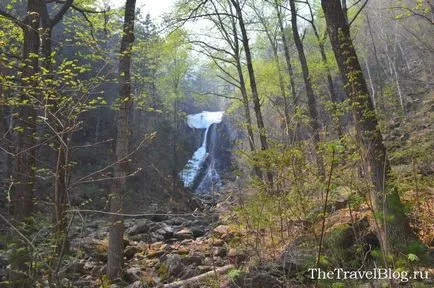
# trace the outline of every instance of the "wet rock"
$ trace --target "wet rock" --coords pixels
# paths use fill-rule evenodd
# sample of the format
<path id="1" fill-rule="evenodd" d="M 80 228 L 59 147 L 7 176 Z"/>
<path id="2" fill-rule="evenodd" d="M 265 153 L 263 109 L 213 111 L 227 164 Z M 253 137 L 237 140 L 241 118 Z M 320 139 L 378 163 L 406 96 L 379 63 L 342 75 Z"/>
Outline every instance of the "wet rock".
<path id="1" fill-rule="evenodd" d="M 213 232 L 218 238 L 223 239 L 223 240 L 227 238 L 231 233 L 230 227 L 226 225 L 218 225 L 213 231 Z"/>
<path id="2" fill-rule="evenodd" d="M 186 227 L 179 231 L 174 234 L 174 237 L 181 240 L 186 239 L 192 239 L 194 237 L 193 233 L 190 229 Z"/>
<path id="3" fill-rule="evenodd" d="M 224 257 L 226 256 L 228 251 L 227 251 L 226 247 L 214 247 L 213 254 L 214 256 L 219 257 Z"/>
<path id="4" fill-rule="evenodd" d="M 201 264 L 204 258 L 204 257 L 198 254 L 193 254 L 195 255 L 186 256 L 182 258 L 182 263 L 187 266 L 190 265 L 195 265 L 197 266 Z"/>
<path id="5" fill-rule="evenodd" d="M 71 250 L 76 252 L 83 251 L 88 255 L 93 258 L 103 262 L 107 261 L 107 249 L 108 245 L 107 241 L 101 240 L 96 239 L 88 237 L 83 237 L 85 238 L 77 239 L 73 239 L 71 242 Z"/>
<path id="6" fill-rule="evenodd" d="M 169 219 L 164 223 L 168 223 L 166 224 L 173 226 L 177 226 L 182 225 L 185 221 L 186 220 L 179 217 L 176 217 Z"/>
<path id="7" fill-rule="evenodd" d="M 172 238 L 173 236 L 174 231 L 173 227 L 170 226 L 163 222 L 161 225 L 159 225 L 158 229 L 154 231 L 154 233 L 159 235 L 162 236 L 157 238 L 164 238 L 161 240 L 167 240 Z"/>
<path id="8" fill-rule="evenodd" d="M 132 282 L 140 280 L 141 276 L 142 276 L 142 272 L 140 268 L 136 267 L 131 267 L 127 269 L 126 268 L 124 276 L 126 281 L 128 282 Z"/>
<path id="9" fill-rule="evenodd" d="M 202 226 L 193 226 L 189 227 L 189 228 L 192 233 L 193 233 L 193 237 L 195 238 L 204 236 L 206 232 L 204 227 Z"/>
<path id="10" fill-rule="evenodd" d="M 223 266 L 228 263 L 226 263 L 220 258 L 206 257 L 203 262 L 203 265 L 213 267 L 218 267 Z"/>
<path id="11" fill-rule="evenodd" d="M 124 255 L 128 261 L 129 260 L 132 259 L 136 253 L 137 253 L 141 250 L 136 246 L 127 246 L 124 251 Z"/>
<path id="12" fill-rule="evenodd" d="M 151 225 L 146 221 L 147 222 L 142 222 L 135 225 L 130 228 L 126 231 L 129 236 L 133 236 L 139 234 L 147 233 L 151 229 Z"/>
<path id="13" fill-rule="evenodd" d="M 171 254 L 173 255 L 168 255 L 166 261 L 165 259 L 164 263 L 167 268 L 167 271 L 169 276 L 176 277 L 180 275 L 183 271 L 185 267 L 182 262 L 182 257 L 176 254 Z"/>
<path id="14" fill-rule="evenodd" d="M 160 232 L 153 232 L 148 235 L 149 239 L 148 237 L 149 240 L 143 242 L 153 243 L 165 240 L 164 233 L 164 231 L 162 235 L 161 233 L 160 235 L 161 230 Z"/>
<path id="15" fill-rule="evenodd" d="M 237 266 L 239 266 L 245 262 L 248 258 L 248 255 L 244 252 L 240 250 L 233 248 L 231 248 L 227 253 L 227 257 L 229 261 L 233 264 Z"/>

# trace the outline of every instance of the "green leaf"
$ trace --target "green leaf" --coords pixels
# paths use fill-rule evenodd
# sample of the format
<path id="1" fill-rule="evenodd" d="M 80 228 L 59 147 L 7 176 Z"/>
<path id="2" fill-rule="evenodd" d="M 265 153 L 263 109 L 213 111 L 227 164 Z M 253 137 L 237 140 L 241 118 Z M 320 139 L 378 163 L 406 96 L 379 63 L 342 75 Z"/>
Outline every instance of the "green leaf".
<path id="1" fill-rule="evenodd" d="M 412 253 L 410 253 L 407 255 L 407 259 L 411 262 L 418 262 L 420 259 L 418 256 Z"/>

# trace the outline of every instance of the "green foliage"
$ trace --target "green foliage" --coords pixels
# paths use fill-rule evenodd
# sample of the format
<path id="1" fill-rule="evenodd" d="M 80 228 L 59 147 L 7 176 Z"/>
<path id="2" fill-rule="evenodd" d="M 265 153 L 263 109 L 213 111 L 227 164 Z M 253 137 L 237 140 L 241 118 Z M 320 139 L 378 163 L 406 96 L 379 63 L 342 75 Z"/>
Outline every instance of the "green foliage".
<path id="1" fill-rule="evenodd" d="M 237 269 L 233 269 L 229 271 L 228 274 L 228 278 L 232 280 L 233 280 L 238 277 L 242 274 L 242 270 Z"/>

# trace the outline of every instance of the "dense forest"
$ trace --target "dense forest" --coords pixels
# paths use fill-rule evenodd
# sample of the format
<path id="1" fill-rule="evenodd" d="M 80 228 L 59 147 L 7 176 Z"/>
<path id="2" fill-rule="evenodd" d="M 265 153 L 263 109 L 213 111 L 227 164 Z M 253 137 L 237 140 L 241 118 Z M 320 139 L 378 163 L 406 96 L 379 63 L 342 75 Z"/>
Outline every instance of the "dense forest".
<path id="1" fill-rule="evenodd" d="M 168 2 L 125 0 L 1 0 L 0 11 L 0 287 L 346 287 L 434 287 L 434 3 L 430 0 L 173 0 L 163 14 L 153 15 L 146 8 Z"/>

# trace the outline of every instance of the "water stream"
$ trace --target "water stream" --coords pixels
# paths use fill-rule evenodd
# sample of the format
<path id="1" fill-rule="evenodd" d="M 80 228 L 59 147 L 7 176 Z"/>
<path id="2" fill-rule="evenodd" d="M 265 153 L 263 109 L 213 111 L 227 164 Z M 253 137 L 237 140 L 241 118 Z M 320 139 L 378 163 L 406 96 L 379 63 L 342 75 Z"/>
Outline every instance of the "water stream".
<path id="1" fill-rule="evenodd" d="M 183 182 L 185 187 L 191 188 L 196 183 L 198 183 L 197 188 L 198 192 L 206 193 L 210 186 L 212 187 L 220 185 L 220 177 L 215 168 L 215 156 L 212 152 L 214 151 L 216 135 L 215 130 L 211 131 L 215 125 L 221 123 L 223 117 L 224 111 L 208 112 L 210 111 L 204 111 L 200 113 L 188 115 L 187 123 L 190 128 L 204 130 L 202 145 L 195 151 L 191 159 L 187 163 L 184 168 L 180 173 L 180 177 Z M 204 164 L 208 158 L 208 164 L 205 173 L 201 173 L 204 168 Z M 202 179 L 198 179 L 198 177 L 203 175 Z M 210 138 L 208 135 L 211 130 Z M 210 143 L 207 143 L 209 137 Z"/>

